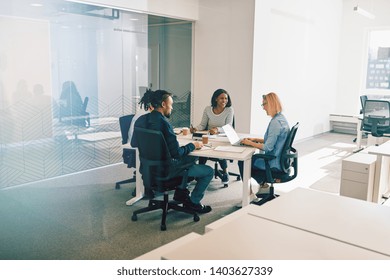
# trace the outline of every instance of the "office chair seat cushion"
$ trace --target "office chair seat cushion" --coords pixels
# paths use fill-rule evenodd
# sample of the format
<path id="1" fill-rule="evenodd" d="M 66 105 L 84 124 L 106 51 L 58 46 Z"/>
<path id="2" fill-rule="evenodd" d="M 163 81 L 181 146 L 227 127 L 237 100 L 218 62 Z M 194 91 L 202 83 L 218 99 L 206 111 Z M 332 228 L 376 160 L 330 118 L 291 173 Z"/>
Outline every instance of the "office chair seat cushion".
<path id="1" fill-rule="evenodd" d="M 275 183 L 279 183 L 286 182 L 290 180 L 290 175 L 289 173 L 285 173 L 281 171 L 276 169 L 272 169 L 271 171 L 273 179 Z M 266 182 L 271 183 L 270 180 L 267 180 L 266 170 L 254 169 L 252 171 L 251 177 L 255 179 L 259 184 L 265 183 Z"/>
<path id="2" fill-rule="evenodd" d="M 152 189 L 158 192 L 162 192 L 167 191 L 174 190 L 178 187 L 176 186 L 180 186 L 182 182 L 182 177 L 175 177 L 168 180 L 169 181 L 164 181 L 154 180 L 154 182 L 152 184 Z"/>

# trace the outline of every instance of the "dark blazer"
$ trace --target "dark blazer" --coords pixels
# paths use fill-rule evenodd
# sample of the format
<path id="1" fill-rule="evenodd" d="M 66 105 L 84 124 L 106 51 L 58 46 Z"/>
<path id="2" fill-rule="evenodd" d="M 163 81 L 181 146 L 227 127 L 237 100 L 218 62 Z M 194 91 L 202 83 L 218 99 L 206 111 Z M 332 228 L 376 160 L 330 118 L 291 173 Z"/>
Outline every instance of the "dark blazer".
<path id="1" fill-rule="evenodd" d="M 164 137 L 169 149 L 172 158 L 178 159 L 186 155 L 195 150 L 195 144 L 191 143 L 180 147 L 175 134 L 171 125 L 163 115 L 159 111 L 154 110 L 150 114 L 146 114 L 139 117 L 134 126 L 148 129 L 160 131 L 163 133 Z M 131 142 L 131 147 L 138 147 L 136 137 L 132 137 Z"/>

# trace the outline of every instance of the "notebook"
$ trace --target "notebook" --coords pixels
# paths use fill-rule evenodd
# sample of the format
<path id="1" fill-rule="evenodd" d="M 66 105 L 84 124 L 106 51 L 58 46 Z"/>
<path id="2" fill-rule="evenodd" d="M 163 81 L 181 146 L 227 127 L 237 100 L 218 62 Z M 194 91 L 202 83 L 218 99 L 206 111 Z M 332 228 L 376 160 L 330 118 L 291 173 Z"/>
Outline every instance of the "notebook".
<path id="1" fill-rule="evenodd" d="M 223 130 L 224 128 L 224 133 L 225 133 L 228 139 L 232 146 L 243 146 L 245 145 L 241 144 L 242 138 L 240 138 L 233 127 L 229 124 L 222 126 Z"/>

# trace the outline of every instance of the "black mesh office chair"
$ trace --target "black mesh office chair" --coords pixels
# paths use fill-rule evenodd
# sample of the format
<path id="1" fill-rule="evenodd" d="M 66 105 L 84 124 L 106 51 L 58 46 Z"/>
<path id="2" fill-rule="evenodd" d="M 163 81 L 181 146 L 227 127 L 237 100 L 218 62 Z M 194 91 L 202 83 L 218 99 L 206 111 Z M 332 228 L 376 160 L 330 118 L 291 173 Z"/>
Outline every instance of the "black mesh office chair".
<path id="1" fill-rule="evenodd" d="M 84 98 L 84 101 L 82 101 L 80 96 L 73 97 L 75 98 L 70 97 L 67 99 L 60 99 L 59 116 L 59 121 L 68 125 L 72 125 L 82 127 L 90 127 L 90 114 L 86 111 L 89 102 L 89 98 L 87 97 Z"/>
<path id="2" fill-rule="evenodd" d="M 364 104 L 363 113 L 362 130 L 369 133 L 375 137 L 382 137 L 386 134 L 390 134 L 390 102 L 383 100 L 366 100 Z"/>
<path id="3" fill-rule="evenodd" d="M 263 178 L 266 178 L 266 182 L 270 184 L 269 191 L 270 192 L 258 195 L 257 196 L 262 199 L 258 202 L 254 202 L 254 204 L 261 205 L 273 199 L 277 196 L 274 192 L 274 183 L 284 183 L 292 180 L 296 178 L 298 174 L 298 152 L 292 146 L 299 124 L 300 123 L 296 123 L 291 129 L 288 135 L 285 143 L 282 150 L 281 155 L 280 162 L 282 170 L 275 170 L 270 167 L 269 161 L 276 158 L 276 156 L 264 154 L 256 154 L 252 156 L 256 158 L 261 158 L 265 161 L 266 171 L 260 170 L 253 172 L 252 170 L 252 176 L 257 182 L 262 183 Z"/>
<path id="4" fill-rule="evenodd" d="M 197 213 L 184 207 L 181 203 L 173 200 L 169 200 L 169 192 L 176 189 L 179 186 L 186 187 L 188 180 L 188 169 L 193 163 L 183 166 L 178 169 L 173 158 L 171 158 L 169 150 L 162 132 L 136 127 L 134 131 L 134 136 L 137 140 L 140 160 L 141 165 L 140 170 L 145 188 L 152 189 L 157 197 L 157 193 L 163 193 L 163 200 L 154 199 L 150 199 L 147 207 L 134 211 L 132 217 L 133 222 L 138 220 L 137 215 L 143 213 L 153 211 L 159 209 L 163 210 L 160 229 L 163 231 L 166 230 L 166 220 L 167 212 L 171 209 L 193 215 L 193 219 L 196 223 L 200 219 Z"/>
<path id="5" fill-rule="evenodd" d="M 131 139 L 128 139 L 128 134 L 132 119 L 133 119 L 134 115 L 134 114 L 130 115 L 122 116 L 119 119 L 120 126 L 122 139 L 122 144 L 124 145 L 128 143 Z M 136 168 L 136 151 L 133 149 L 129 148 L 125 148 L 124 147 L 122 156 L 123 158 L 123 162 L 128 165 L 126 166 L 129 168 Z M 135 182 L 136 174 L 134 171 L 133 176 L 133 177 L 122 181 L 116 182 L 115 189 L 119 189 L 121 184 L 125 184 Z M 133 192 L 134 197 L 135 196 L 135 192 Z"/>

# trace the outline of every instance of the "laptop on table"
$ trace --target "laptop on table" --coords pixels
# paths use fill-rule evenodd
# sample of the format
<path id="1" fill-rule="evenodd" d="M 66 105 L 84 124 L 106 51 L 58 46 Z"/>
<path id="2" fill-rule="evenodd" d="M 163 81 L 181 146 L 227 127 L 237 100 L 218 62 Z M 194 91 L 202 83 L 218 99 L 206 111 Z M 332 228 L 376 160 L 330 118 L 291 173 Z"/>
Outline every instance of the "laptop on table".
<path id="1" fill-rule="evenodd" d="M 233 127 L 229 124 L 227 124 L 222 127 L 228 139 L 232 146 L 246 146 L 242 144 L 241 143 L 241 142 L 243 138 L 240 138 Z"/>

